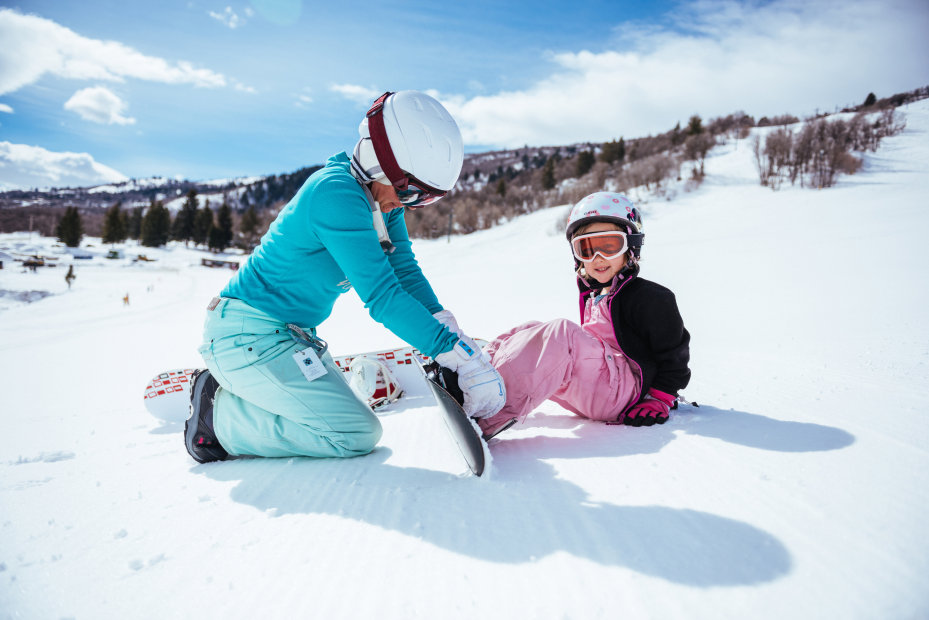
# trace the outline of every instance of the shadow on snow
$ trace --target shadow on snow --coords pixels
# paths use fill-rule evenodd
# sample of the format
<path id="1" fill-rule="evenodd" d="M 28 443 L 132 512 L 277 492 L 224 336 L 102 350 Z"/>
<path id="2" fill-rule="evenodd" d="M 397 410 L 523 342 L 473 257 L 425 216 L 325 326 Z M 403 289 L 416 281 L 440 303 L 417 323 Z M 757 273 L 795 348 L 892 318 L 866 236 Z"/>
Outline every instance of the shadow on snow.
<path id="1" fill-rule="evenodd" d="M 855 437 L 840 429 L 813 424 L 777 420 L 760 415 L 703 406 L 698 409 L 686 408 L 664 426 L 647 429 L 608 427 L 569 416 L 537 413 L 529 419 L 531 425 L 570 429 L 574 436 L 501 439 L 494 442 L 492 479 L 462 478 L 447 473 L 414 467 L 398 467 L 385 463 L 393 452 L 382 446 L 366 457 L 346 460 L 284 459 L 244 459 L 220 464 L 194 467 L 193 471 L 221 481 L 238 481 L 230 496 L 236 501 L 274 515 L 329 514 L 391 530 L 467 556 L 495 562 L 519 564 L 561 551 L 605 565 L 620 566 L 673 582 L 700 587 L 749 585 L 775 580 L 791 571 L 791 554 L 777 538 L 751 524 L 701 511 L 660 506 L 624 506 L 592 500 L 583 488 L 558 476 L 554 467 L 541 459 L 562 458 L 618 457 L 658 452 L 681 431 L 760 449 L 787 452 L 835 450 L 851 445 Z"/>

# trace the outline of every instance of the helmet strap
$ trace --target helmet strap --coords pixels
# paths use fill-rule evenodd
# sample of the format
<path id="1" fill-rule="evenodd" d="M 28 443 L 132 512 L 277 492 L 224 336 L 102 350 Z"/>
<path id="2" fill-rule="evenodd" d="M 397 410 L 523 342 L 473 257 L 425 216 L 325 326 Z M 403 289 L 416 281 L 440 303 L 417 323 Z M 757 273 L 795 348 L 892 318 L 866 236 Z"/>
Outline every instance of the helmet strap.
<path id="1" fill-rule="evenodd" d="M 364 168 L 359 159 L 360 155 L 359 151 L 360 141 L 359 142 L 359 146 L 356 146 L 352 157 L 350 163 L 351 172 L 355 178 L 365 185 L 374 181 L 374 179 Z"/>
<path id="2" fill-rule="evenodd" d="M 353 158 L 350 171 L 365 193 L 372 216 L 373 225 L 378 237 L 381 247 L 386 254 L 390 254 L 394 252 L 395 248 L 390 238 L 383 220 L 383 216 L 378 203 L 374 198 L 368 184 L 373 181 L 364 181 L 365 178 L 371 179 L 363 170 L 360 165 L 356 166 Z"/>

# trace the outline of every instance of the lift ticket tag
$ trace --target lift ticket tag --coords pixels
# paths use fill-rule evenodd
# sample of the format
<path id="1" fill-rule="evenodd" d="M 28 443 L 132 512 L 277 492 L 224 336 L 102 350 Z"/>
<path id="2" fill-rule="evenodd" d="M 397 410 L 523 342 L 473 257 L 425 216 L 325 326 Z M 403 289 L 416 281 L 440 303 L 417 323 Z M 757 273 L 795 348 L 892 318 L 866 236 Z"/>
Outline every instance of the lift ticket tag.
<path id="1" fill-rule="evenodd" d="M 327 374 L 327 371 L 317 354 L 311 347 L 297 352 L 293 355 L 293 358 L 308 382 Z"/>

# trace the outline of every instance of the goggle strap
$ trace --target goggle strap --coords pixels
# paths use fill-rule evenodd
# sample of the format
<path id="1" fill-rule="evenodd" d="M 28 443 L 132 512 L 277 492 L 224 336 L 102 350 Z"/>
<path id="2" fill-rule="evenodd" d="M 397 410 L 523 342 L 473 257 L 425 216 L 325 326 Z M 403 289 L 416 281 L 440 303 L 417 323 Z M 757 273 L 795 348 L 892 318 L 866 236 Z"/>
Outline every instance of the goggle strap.
<path id="1" fill-rule="evenodd" d="M 410 183 L 411 177 L 415 185 L 422 191 L 441 197 L 445 196 L 447 192 L 433 187 L 404 172 L 397 162 L 390 145 L 383 116 L 383 108 L 388 97 L 395 93 L 387 91 L 377 99 L 367 113 L 369 135 L 379 164 L 383 172 L 394 187 L 398 192 L 407 190 Z"/>
<path id="2" fill-rule="evenodd" d="M 392 152 L 389 141 L 383 116 L 383 108 L 388 97 L 395 93 L 387 91 L 377 99 L 367 113 L 369 135 L 378 161 L 383 171 L 394 187 L 399 190 L 407 189 L 408 181 L 406 175 L 399 166 Z"/>

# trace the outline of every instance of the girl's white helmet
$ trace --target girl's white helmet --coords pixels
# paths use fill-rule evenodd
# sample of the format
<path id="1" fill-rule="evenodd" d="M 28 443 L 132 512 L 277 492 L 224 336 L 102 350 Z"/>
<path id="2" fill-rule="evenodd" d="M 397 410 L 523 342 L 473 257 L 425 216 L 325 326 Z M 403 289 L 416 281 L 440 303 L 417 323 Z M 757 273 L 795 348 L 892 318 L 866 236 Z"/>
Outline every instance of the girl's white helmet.
<path id="1" fill-rule="evenodd" d="M 458 179 L 463 163 L 463 142 L 459 128 L 447 110 L 433 97 L 417 91 L 402 91 L 394 93 L 387 92 L 377 100 L 359 126 L 360 139 L 355 147 L 353 160 L 356 168 L 363 171 L 368 180 L 375 180 L 395 187 L 399 194 L 410 186 L 438 196 L 434 200 L 453 188 Z"/>
<path id="2" fill-rule="evenodd" d="M 597 192 L 587 196 L 579 201 L 572 209 L 569 215 L 566 228 L 566 237 L 570 243 L 576 231 L 583 226 L 595 222 L 608 222 L 616 224 L 625 230 L 630 250 L 636 259 L 640 258 L 641 247 L 644 242 L 644 233 L 642 233 L 642 221 L 640 213 L 631 200 L 622 194 L 611 192 Z"/>

